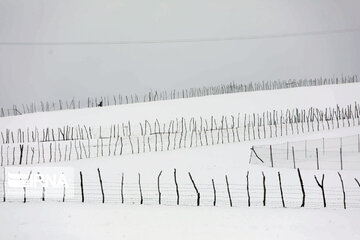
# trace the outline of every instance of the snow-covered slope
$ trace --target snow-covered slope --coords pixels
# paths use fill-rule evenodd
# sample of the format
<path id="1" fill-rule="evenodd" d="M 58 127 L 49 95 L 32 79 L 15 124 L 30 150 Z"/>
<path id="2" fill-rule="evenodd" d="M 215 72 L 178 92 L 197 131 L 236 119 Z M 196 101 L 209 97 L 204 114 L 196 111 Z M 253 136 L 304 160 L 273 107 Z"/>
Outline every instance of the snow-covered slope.
<path id="1" fill-rule="evenodd" d="M 1 240 L 16 238 L 15 232 L 21 236 L 42 237 L 39 224 L 52 229 L 45 238 L 53 238 L 57 234 L 58 239 L 79 237 L 89 239 L 96 239 L 98 235 L 110 239 L 120 238 L 133 239 L 142 237 L 164 239 L 200 238 L 215 239 L 222 237 L 228 239 L 238 239 L 239 235 L 250 237 L 261 234 L 262 238 L 285 239 L 292 237 L 296 239 L 323 237 L 329 239 L 343 236 L 356 239 L 360 233 L 353 224 L 360 213 L 357 209 L 360 205 L 360 188 L 353 179 L 360 179 L 359 171 L 345 170 L 340 172 L 344 181 L 348 211 L 343 209 L 343 196 L 341 183 L 337 171 L 301 170 L 307 197 L 305 209 L 300 208 L 302 196 L 298 175 L 296 169 L 278 168 L 269 168 L 262 165 L 249 165 L 250 147 L 254 145 L 274 144 L 290 141 L 344 136 L 360 134 L 360 126 L 353 125 L 342 128 L 261 139 L 183 149 L 116 156 L 108 156 L 72 161 L 50 162 L 36 167 L 69 168 L 74 172 L 73 186 L 74 194 L 66 197 L 65 204 L 61 202 L 62 196 L 50 197 L 45 201 L 41 202 L 41 190 L 25 204 L 21 203 L 23 196 L 23 191 L 8 197 L 8 203 L 0 203 L 2 214 L 0 225 L 6 227 L 7 231 L 0 231 Z M 282 110 L 289 108 L 330 107 L 343 106 L 360 101 L 360 83 L 342 85 L 314 87 L 234 94 L 99 108 L 30 114 L 16 117 L 8 117 L 0 119 L 1 130 L 34 127 L 42 128 L 69 125 L 77 125 L 108 126 L 115 123 L 137 122 L 158 120 L 165 122 L 177 118 L 206 117 L 227 115 L 241 113 L 260 113 L 275 109 Z M 316 184 L 314 175 L 321 179 L 322 174 L 325 174 L 324 184 L 328 210 L 324 211 L 321 190 Z M 79 174 L 81 170 L 83 176 L 85 203 L 81 203 Z M 105 197 L 105 205 L 101 205 L 102 197 L 97 168 L 101 171 Z M 176 208 L 176 188 L 174 179 L 175 168 L 180 195 L 180 207 Z M 200 194 L 200 208 L 183 206 L 197 206 L 197 194 L 189 176 L 190 172 Z M 278 177 L 278 171 L 281 175 L 284 200 L 287 209 L 282 209 L 282 201 Z M 121 205 L 121 190 L 122 174 L 124 174 L 124 188 L 125 204 Z M 262 207 L 264 198 L 263 181 L 263 172 L 266 179 L 266 206 Z M 23 171 L 30 172 L 29 168 L 7 167 L 6 171 Z M 158 193 L 159 187 L 162 193 L 162 204 L 175 206 L 158 206 Z M 214 185 L 217 191 L 216 207 L 212 207 L 214 198 L 213 189 Z M 38 211 L 46 212 L 50 215 L 59 215 L 58 218 L 46 216 Z M 10 216 L 13 210 L 20 220 Z M 124 230 L 114 230 L 115 224 Z M 151 224 L 149 228 L 139 227 L 147 224 Z M 181 231 L 172 231 L 180 225 Z M 100 217 L 95 222 L 91 223 L 96 216 Z M 251 208 L 246 209 L 250 200 Z M 140 206 L 142 196 L 144 206 Z M 293 218 L 285 217 L 291 215 L 297 216 Z M 87 234 L 81 234 L 86 229 Z"/>
<path id="2" fill-rule="evenodd" d="M 265 111 L 280 110 L 296 108 L 303 108 L 316 107 L 320 108 L 335 107 L 337 104 L 341 106 L 354 103 L 355 101 L 360 102 L 360 83 L 354 83 L 350 84 L 295 88 L 267 91 L 239 93 L 183 99 L 125 105 L 96 108 L 60 111 L 30 114 L 20 116 L 0 118 L 0 130 L 31 127 L 60 127 L 68 125 L 73 126 L 81 125 L 104 126 L 108 126 L 115 123 L 126 123 L 129 121 L 135 123 L 141 122 L 145 120 L 152 122 L 157 119 L 160 121 L 167 121 L 177 118 L 205 117 L 228 115 L 242 113 L 261 113 Z"/>

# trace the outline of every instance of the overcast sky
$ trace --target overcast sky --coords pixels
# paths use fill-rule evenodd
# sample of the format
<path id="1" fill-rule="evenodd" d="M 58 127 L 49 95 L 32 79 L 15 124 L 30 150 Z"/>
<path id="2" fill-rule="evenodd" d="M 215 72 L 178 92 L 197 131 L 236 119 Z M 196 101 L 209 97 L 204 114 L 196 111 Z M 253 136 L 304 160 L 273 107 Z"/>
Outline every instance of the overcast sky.
<path id="1" fill-rule="evenodd" d="M 231 82 L 242 82 L 340 75 L 345 74 L 360 74 L 360 32 L 349 32 L 338 34 L 230 41 L 144 44 L 92 45 L 0 45 L 0 106 L 6 106 L 34 101 L 79 98 L 104 95 L 137 93 L 152 89 L 168 89 L 193 87 Z M 109 0 L 105 1 L 55 0 L 51 1 L 15 0 L 0 0 L 0 42 L 90 42 L 166 40 L 216 38 L 257 36 L 360 28 L 360 0 L 355 0 L 282 0 L 184 0 L 180 1 L 170 0 Z"/>

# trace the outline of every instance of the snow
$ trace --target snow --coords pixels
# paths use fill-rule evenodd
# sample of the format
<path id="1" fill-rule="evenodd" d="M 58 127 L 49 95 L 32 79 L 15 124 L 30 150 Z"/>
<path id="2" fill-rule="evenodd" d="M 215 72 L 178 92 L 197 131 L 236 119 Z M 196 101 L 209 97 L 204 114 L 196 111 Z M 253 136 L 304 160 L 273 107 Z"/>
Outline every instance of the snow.
<path id="1" fill-rule="evenodd" d="M 306 87 L 254 92 L 235 93 L 231 94 L 200 97 L 196 98 L 168 100 L 167 101 L 151 102 L 96 108 L 69 110 L 30 114 L 20 115 L 22 116 L 0 118 L 0 130 L 9 129 L 17 129 L 20 125 L 24 128 L 29 127 L 56 127 L 84 125 L 99 126 L 105 127 L 115 123 L 127 123 L 128 121 L 137 124 L 146 120 L 153 123 L 157 118 L 160 122 L 164 122 L 183 117 L 189 119 L 193 117 L 197 118 L 201 116 L 208 119 L 210 116 L 219 117 L 223 115 L 234 115 L 248 113 L 261 113 L 268 111 L 285 109 L 290 108 L 305 108 L 316 107 L 321 108 L 341 106 L 354 103 L 355 101 L 360 102 L 360 83 L 352 83 L 350 84 L 330 85 L 314 87 Z"/>
<path id="2" fill-rule="evenodd" d="M 360 170 L 360 163 L 359 159 L 360 153 L 360 134 L 356 134 L 354 135 L 343 135 L 339 137 L 332 138 L 324 137 L 316 139 L 311 139 L 305 138 L 305 140 L 299 141 L 293 141 L 277 144 L 271 144 L 273 160 L 272 164 L 276 167 L 285 168 L 289 168 L 298 167 L 302 169 L 318 169 L 335 170 L 339 169 L 352 170 Z M 270 152 L 270 144 L 265 145 L 257 145 L 253 148 L 257 156 L 252 155 L 251 163 L 258 164 L 270 167 L 271 165 Z"/>
<path id="3" fill-rule="evenodd" d="M 270 168 L 260 165 L 249 164 L 251 146 L 256 145 L 281 144 L 290 141 L 297 141 L 348 136 L 360 133 L 360 126 L 352 126 L 333 130 L 251 141 L 168 151 L 106 157 L 42 164 L 36 167 L 70 168 L 74 171 L 73 187 L 76 195 L 67 197 L 65 203 L 61 203 L 61 195 L 41 202 L 41 191 L 26 203 L 22 203 L 23 192 L 8 198 L 8 202 L 0 204 L 0 239 L 183 239 L 237 239 L 241 238 L 258 239 L 336 239 L 340 238 L 357 239 L 360 234 L 356 221 L 360 213 L 360 190 L 353 178 L 360 178 L 360 173 L 356 170 L 348 170 L 340 171 L 343 177 L 347 198 L 348 209 L 343 209 L 341 184 L 336 170 L 327 170 L 301 169 L 307 194 L 306 208 L 300 208 L 301 192 L 296 170 L 287 168 Z M 321 108 L 348 105 L 360 100 L 360 84 L 345 84 L 347 85 L 326 86 L 244 93 L 107 107 L 32 114 L 0 119 L 1 130 L 34 127 L 40 128 L 82 124 L 97 126 L 107 126 L 111 124 L 131 121 L 135 123 L 146 120 L 158 120 L 165 122 L 177 117 L 205 117 L 244 113 L 261 112 L 274 109 L 319 107 Z M 320 177 L 325 173 L 325 188 L 328 204 L 327 208 L 323 209 L 321 191 L 314 179 L 314 175 Z M 187 172 L 191 172 L 201 194 L 200 207 L 196 207 L 196 195 Z M 176 206 L 176 199 L 173 172 L 176 167 L 180 193 L 180 206 Z M 277 172 L 281 172 L 286 208 L 282 209 Z M 267 206 L 263 208 L 262 171 L 265 175 L 268 191 Z M 79 188 L 79 174 L 81 170 L 84 178 L 85 203 L 81 203 Z M 164 207 L 157 204 L 157 175 L 162 171 L 160 185 Z M 143 186 L 144 205 L 139 205 L 138 173 L 140 173 Z M 98 177 L 98 167 L 104 182 L 105 204 L 101 204 L 101 194 Z M 211 206 L 213 198 L 211 184 L 213 178 L 219 195 L 216 207 Z M 125 177 L 125 204 L 121 204 L 120 187 L 122 172 Z M 249 170 L 251 206 L 247 208 L 246 176 Z M 225 182 L 225 174 L 228 178 L 234 207 L 229 207 L 229 200 Z M 21 167 L 7 167 L 8 170 Z M 4 177 L 1 172 L 0 179 Z"/>
<path id="4" fill-rule="evenodd" d="M 50 239 L 54 240 L 71 239 L 176 239 L 264 239 L 344 239 L 359 239 L 360 233 L 357 221 L 360 211 L 337 211 L 326 209 L 313 210 L 297 209 L 239 208 L 209 207 L 166 207 L 144 206 L 126 206 L 118 204 L 81 204 L 77 203 L 65 204 L 50 203 L 44 204 L 40 203 L 26 204 L 11 203 L 0 205 L 1 216 L 0 220 L 1 232 L 1 239 Z"/>

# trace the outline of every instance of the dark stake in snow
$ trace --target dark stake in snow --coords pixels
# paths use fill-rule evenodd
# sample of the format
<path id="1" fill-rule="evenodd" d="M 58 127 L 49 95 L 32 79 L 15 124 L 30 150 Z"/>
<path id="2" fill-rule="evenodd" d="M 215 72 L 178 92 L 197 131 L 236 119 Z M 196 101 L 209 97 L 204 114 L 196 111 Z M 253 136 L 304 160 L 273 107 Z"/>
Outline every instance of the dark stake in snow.
<path id="1" fill-rule="evenodd" d="M 324 174 L 322 174 L 322 176 L 321 185 L 320 183 L 315 175 L 314 176 L 315 179 L 317 184 L 321 189 L 322 193 L 323 201 L 324 209 L 326 206 L 326 201 L 324 187 Z"/>

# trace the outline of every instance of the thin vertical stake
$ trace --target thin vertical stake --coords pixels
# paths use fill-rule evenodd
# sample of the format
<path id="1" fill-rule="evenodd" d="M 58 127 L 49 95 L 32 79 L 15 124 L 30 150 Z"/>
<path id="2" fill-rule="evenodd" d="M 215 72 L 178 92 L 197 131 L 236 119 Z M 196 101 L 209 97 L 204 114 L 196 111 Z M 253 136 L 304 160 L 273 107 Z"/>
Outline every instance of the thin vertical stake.
<path id="1" fill-rule="evenodd" d="M 317 170 L 319 170 L 319 161 L 318 152 L 318 148 L 316 148 L 316 152 L 317 166 Z"/>
<path id="2" fill-rule="evenodd" d="M 293 160 L 293 168 L 296 169 L 295 159 L 295 155 L 294 146 L 292 146 L 292 150 Z"/>
<path id="3" fill-rule="evenodd" d="M 342 147 L 340 147 L 340 160 L 341 166 L 341 170 L 343 170 L 343 164 L 342 151 Z"/>
<path id="4" fill-rule="evenodd" d="M 272 145 L 270 145 L 270 155 L 271 167 L 273 168 L 274 167 L 273 162 L 273 158 L 272 149 Z"/>

